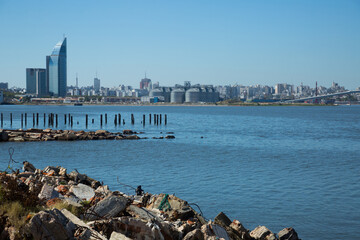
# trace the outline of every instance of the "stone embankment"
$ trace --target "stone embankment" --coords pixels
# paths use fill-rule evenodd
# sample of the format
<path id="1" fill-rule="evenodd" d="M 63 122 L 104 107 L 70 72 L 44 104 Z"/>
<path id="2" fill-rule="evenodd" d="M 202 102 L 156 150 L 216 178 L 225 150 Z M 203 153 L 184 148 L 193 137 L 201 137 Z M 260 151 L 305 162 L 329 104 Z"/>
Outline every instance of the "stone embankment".
<path id="1" fill-rule="evenodd" d="M 31 141 L 56 141 L 54 140 L 63 141 L 88 140 L 126 140 L 147 139 L 147 137 L 142 138 L 137 135 L 143 132 L 138 133 L 134 131 L 130 130 L 124 130 L 121 132 L 112 133 L 105 130 L 90 131 L 88 132 L 84 131 L 64 130 L 42 129 L 38 129 L 33 128 L 25 130 L 20 129 L 16 130 L 8 130 L 0 129 L 0 141 L 20 142 Z M 172 139 L 176 137 L 173 135 L 165 135 L 167 136 L 153 137 L 151 138 L 155 139 Z"/>
<path id="2" fill-rule="evenodd" d="M 43 170 L 37 169 L 30 163 L 24 162 L 24 172 L 16 171 L 10 174 L 0 173 L 0 201 L 4 207 L 0 207 L 0 239 L 109 239 L 113 240 L 124 239 L 184 239 L 191 240 L 200 239 L 270 240 L 295 240 L 299 239 L 293 228 L 286 228 L 275 234 L 264 226 L 260 226 L 251 231 L 247 229 L 237 220 L 232 221 L 222 212 L 218 214 L 213 221 L 208 221 L 185 201 L 173 195 L 144 193 L 139 185 L 135 195 L 127 195 L 118 191 L 111 191 L 108 186 L 77 171 L 68 172 L 64 167 L 47 167 Z M 7 206 L 16 201 L 20 201 L 23 218 L 18 213 L 14 216 L 14 207 Z"/>

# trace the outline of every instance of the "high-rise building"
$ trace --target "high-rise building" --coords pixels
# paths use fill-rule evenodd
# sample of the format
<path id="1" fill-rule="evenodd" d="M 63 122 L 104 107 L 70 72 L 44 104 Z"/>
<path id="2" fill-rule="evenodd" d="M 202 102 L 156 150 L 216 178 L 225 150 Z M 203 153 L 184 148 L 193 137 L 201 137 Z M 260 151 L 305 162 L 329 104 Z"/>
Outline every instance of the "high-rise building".
<path id="1" fill-rule="evenodd" d="M 51 55 L 46 57 L 47 80 L 49 89 L 49 93 L 51 96 L 66 97 L 67 79 L 67 66 L 66 61 L 67 63 L 66 44 L 66 37 L 63 40 L 56 44 Z"/>
<path id="2" fill-rule="evenodd" d="M 32 94 L 36 95 L 40 97 L 44 96 L 48 94 L 47 89 L 46 73 L 46 69 L 36 68 L 27 68 L 26 71 L 26 90 L 28 94 Z"/>
<path id="3" fill-rule="evenodd" d="M 96 77 L 94 79 L 94 89 L 96 93 L 97 91 L 97 94 L 100 90 L 100 79 Z"/>
<path id="4" fill-rule="evenodd" d="M 140 85 L 140 89 L 149 89 L 149 88 L 151 84 L 151 79 L 146 78 L 146 75 L 145 78 L 141 80 Z"/>
<path id="5" fill-rule="evenodd" d="M 7 90 L 8 88 L 8 83 L 6 82 L 0 82 L 0 89 Z"/>

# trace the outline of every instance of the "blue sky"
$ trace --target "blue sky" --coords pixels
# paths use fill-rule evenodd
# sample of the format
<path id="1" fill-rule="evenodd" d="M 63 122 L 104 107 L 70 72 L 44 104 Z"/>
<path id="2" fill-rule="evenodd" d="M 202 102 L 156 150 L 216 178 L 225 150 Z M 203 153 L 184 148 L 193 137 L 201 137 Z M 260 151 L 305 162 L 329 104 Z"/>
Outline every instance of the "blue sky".
<path id="1" fill-rule="evenodd" d="M 319 85 L 330 86 L 334 80 L 350 90 L 360 86 L 360 1 L 356 0 L 322 0 L 244 1 L 239 0 L 229 1 L 194 0 L 164 1 L 157 0 L 77 1 L 22 1 L 0 0 L 0 50 L 0 82 L 9 82 L 10 86 L 25 87 L 25 69 L 29 67 L 45 68 L 45 56 L 51 54 L 53 48 L 66 34 L 68 47 L 68 85 L 75 85 L 76 72 L 79 77 L 79 86 L 92 85 L 96 71 L 101 81 L 101 85 L 110 87 L 122 84 L 137 87 L 146 70 L 148 77 L 162 85 L 169 86 L 186 81 L 194 83 L 219 85 L 234 84 L 253 85 L 257 84 L 270 85 L 284 82 L 297 85 L 301 83 L 314 87 L 317 80 Z"/>

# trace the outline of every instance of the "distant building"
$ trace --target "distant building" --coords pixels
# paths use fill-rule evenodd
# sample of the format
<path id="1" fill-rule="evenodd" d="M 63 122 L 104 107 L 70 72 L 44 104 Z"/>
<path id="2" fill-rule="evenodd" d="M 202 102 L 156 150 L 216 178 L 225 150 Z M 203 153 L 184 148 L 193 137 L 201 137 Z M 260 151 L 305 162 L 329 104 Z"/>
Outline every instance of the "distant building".
<path id="1" fill-rule="evenodd" d="M 66 96 L 67 80 L 67 68 L 66 37 L 63 40 L 56 44 L 51 55 L 46 57 L 47 80 L 48 81 L 49 93 L 51 96 L 64 97 Z"/>
<path id="2" fill-rule="evenodd" d="M 46 73 L 46 69 L 36 68 L 27 68 L 26 71 L 26 92 L 29 94 L 33 94 L 39 97 L 42 97 L 48 94 L 47 89 Z"/>
<path id="3" fill-rule="evenodd" d="M 0 104 L 4 102 L 4 96 L 3 91 L 0 91 Z"/>
<path id="4" fill-rule="evenodd" d="M 8 88 L 8 83 L 6 82 L 7 83 L 3 82 L 0 82 L 0 89 L 5 90 L 9 89 Z"/>
<path id="5" fill-rule="evenodd" d="M 140 85 L 140 89 L 149 89 L 151 85 L 151 79 L 146 78 L 146 75 L 145 78 L 141 80 Z"/>
<path id="6" fill-rule="evenodd" d="M 100 79 L 96 77 L 94 79 L 94 89 L 96 93 L 97 91 L 97 94 L 100 90 Z"/>

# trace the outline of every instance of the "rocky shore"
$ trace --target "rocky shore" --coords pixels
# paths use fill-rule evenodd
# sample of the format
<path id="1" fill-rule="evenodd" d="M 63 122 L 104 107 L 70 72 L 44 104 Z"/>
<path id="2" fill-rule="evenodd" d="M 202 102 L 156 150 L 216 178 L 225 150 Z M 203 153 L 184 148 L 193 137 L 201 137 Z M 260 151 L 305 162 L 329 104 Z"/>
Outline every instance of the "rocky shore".
<path id="1" fill-rule="evenodd" d="M 128 140 L 147 139 L 147 137 L 142 138 L 137 135 L 143 133 L 141 132 L 137 133 L 137 132 L 130 130 L 124 130 L 121 132 L 112 133 L 105 130 L 89 131 L 88 132 L 84 131 L 65 130 L 41 129 L 30 128 L 26 130 L 21 129 L 15 130 L 10 130 L 0 129 L 0 141 L 7 142 L 7 141 L 12 142 L 38 141 L 56 141 L 54 140 L 63 141 L 90 140 Z M 173 135 L 165 135 L 167 136 L 153 137 L 151 138 L 155 139 L 172 139 L 176 137 Z M 172 134 L 170 131 L 168 134 Z"/>
<path id="2" fill-rule="evenodd" d="M 173 195 L 144 193 L 139 185 L 133 195 L 127 195 L 119 191 L 111 191 L 108 186 L 77 171 L 68 172 L 66 168 L 49 166 L 42 170 L 35 168 L 30 162 L 24 162 L 23 172 L 17 170 L 10 173 L 0 172 L 0 239 L 109 239 L 113 240 L 124 239 L 177 239 L 198 240 L 213 239 L 258 240 L 295 240 L 299 239 L 293 228 L 285 228 L 278 233 L 274 233 L 264 226 L 260 226 L 251 231 L 247 229 L 237 220 L 231 221 L 222 211 L 213 220 L 207 220 L 187 202 Z"/>

